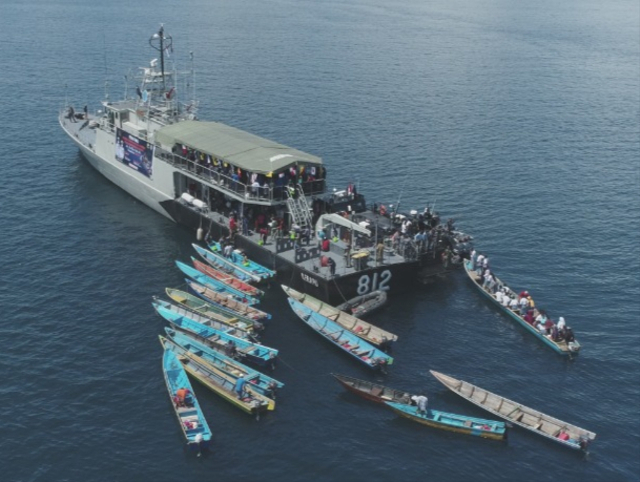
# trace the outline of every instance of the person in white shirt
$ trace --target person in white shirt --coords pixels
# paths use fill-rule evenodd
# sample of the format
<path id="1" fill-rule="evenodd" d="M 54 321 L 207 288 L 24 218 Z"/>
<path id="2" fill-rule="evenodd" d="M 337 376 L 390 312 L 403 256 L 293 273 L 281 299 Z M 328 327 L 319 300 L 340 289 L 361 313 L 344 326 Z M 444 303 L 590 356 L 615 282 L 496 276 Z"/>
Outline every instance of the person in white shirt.
<path id="1" fill-rule="evenodd" d="M 485 257 L 481 254 L 479 254 L 477 258 L 475 266 L 476 266 L 476 272 L 479 276 L 481 274 L 482 270 L 482 264 Z"/>
<path id="2" fill-rule="evenodd" d="M 511 298 L 505 293 L 503 293 L 502 301 L 502 305 L 505 307 L 509 307 Z"/>
<path id="3" fill-rule="evenodd" d="M 484 274 L 484 281 L 482 286 L 483 288 L 487 288 L 490 284 L 492 280 L 492 275 L 490 271 L 490 270 L 487 269 Z"/>
<path id="4" fill-rule="evenodd" d="M 511 298 L 509 302 L 509 308 L 514 311 L 516 311 L 518 308 L 518 302 L 517 298 L 513 297 L 515 298 Z"/>
<path id="5" fill-rule="evenodd" d="M 566 322 L 564 318 L 560 316 L 557 325 L 557 327 L 559 331 L 563 331 L 564 330 L 566 326 Z"/>
<path id="6" fill-rule="evenodd" d="M 498 303 L 503 304 L 503 296 L 504 294 L 502 290 L 500 290 L 496 292 L 495 297 L 498 302 Z"/>
<path id="7" fill-rule="evenodd" d="M 522 314 L 526 314 L 529 303 L 528 298 L 524 297 L 522 297 L 519 302 L 521 315 Z"/>

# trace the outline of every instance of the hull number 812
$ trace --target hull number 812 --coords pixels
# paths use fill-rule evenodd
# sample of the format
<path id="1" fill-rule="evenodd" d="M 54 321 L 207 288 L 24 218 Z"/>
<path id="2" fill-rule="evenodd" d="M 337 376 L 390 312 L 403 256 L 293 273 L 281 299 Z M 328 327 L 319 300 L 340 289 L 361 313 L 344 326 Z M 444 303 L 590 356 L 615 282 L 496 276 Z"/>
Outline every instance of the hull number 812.
<path id="1" fill-rule="evenodd" d="M 390 282 L 392 275 L 391 271 L 385 270 L 380 273 L 376 272 L 372 275 L 364 274 L 359 278 L 357 289 L 358 295 L 364 295 L 376 290 L 385 291 L 390 291 Z"/>

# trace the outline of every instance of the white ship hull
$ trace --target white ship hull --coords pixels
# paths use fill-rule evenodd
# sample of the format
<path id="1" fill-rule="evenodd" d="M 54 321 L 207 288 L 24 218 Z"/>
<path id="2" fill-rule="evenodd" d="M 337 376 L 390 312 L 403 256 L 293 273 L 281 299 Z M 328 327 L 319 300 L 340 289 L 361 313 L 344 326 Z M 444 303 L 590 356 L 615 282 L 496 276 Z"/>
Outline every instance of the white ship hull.
<path id="1" fill-rule="evenodd" d="M 167 211 L 162 207 L 161 202 L 173 199 L 171 194 L 164 192 L 157 187 L 152 179 L 147 178 L 129 167 L 115 160 L 115 137 L 109 139 L 107 133 L 98 132 L 95 147 L 95 151 L 84 144 L 67 129 L 63 121 L 61 121 L 62 128 L 76 144 L 84 157 L 96 170 L 113 183 L 141 202 L 169 219 L 173 220 Z M 156 163 L 159 172 L 154 177 L 162 178 L 171 177 L 172 173 L 166 172 L 168 167 L 164 162 Z"/>

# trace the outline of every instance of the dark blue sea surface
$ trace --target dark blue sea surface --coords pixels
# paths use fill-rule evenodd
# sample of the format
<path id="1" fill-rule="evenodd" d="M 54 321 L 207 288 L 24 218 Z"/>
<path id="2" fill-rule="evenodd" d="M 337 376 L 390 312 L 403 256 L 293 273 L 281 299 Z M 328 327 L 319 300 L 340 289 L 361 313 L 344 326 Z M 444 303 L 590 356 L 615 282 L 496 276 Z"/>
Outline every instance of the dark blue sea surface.
<path id="1" fill-rule="evenodd" d="M 381 1 L 167 1 L 6 1 L 0 7 L 3 182 L 0 197 L 1 312 L 0 465 L 2 481 L 260 480 L 389 481 L 640 481 L 640 338 L 638 328 L 640 308 L 640 7 L 637 1 L 494 2 L 485 0 Z M 282 359 L 274 375 L 285 383 L 275 410 L 256 421 L 198 385 L 196 391 L 214 434 L 212 453 L 200 458 L 187 452 L 163 383 L 159 340 L 164 324 L 151 308 L 151 297 L 184 282 L 173 260 L 188 261 L 195 234 L 168 221 L 105 180 L 84 161 L 55 119 L 66 98 L 97 111 L 106 87 L 112 100 L 124 95 L 124 78 L 154 57 L 146 42 L 162 21 L 174 39 L 174 57 L 186 70 L 189 51 L 194 51 L 201 119 L 220 121 L 323 157 L 333 188 L 355 180 L 370 202 L 401 203 L 401 209 L 423 209 L 428 203 L 474 236 L 477 248 L 489 256 L 495 272 L 515 290 L 529 289 L 538 305 L 569 321 L 584 349 L 576 360 L 564 360 L 522 330 L 478 295 L 462 273 L 396 297 L 371 321 L 399 335 L 393 366 L 384 378 L 367 372 L 308 329 L 292 314 L 277 283 L 272 284 L 261 306 L 274 315 L 262 341 L 281 350 Z M 597 433 L 588 458 L 516 427 L 505 444 L 439 431 L 400 419 L 391 412 L 345 393 L 329 374 L 337 372 L 428 395 L 433 408 L 482 417 L 487 414 L 449 392 L 429 374 L 429 368 L 450 374 Z"/>

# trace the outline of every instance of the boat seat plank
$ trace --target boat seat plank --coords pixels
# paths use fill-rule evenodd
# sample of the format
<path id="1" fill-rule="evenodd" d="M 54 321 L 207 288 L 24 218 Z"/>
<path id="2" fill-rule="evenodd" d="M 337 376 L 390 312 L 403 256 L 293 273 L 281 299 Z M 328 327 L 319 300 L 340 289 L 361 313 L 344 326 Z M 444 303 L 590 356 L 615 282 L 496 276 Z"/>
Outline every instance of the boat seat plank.
<path id="1" fill-rule="evenodd" d="M 383 390 L 381 387 L 373 387 L 370 393 L 375 396 L 379 396 L 382 394 Z"/>

